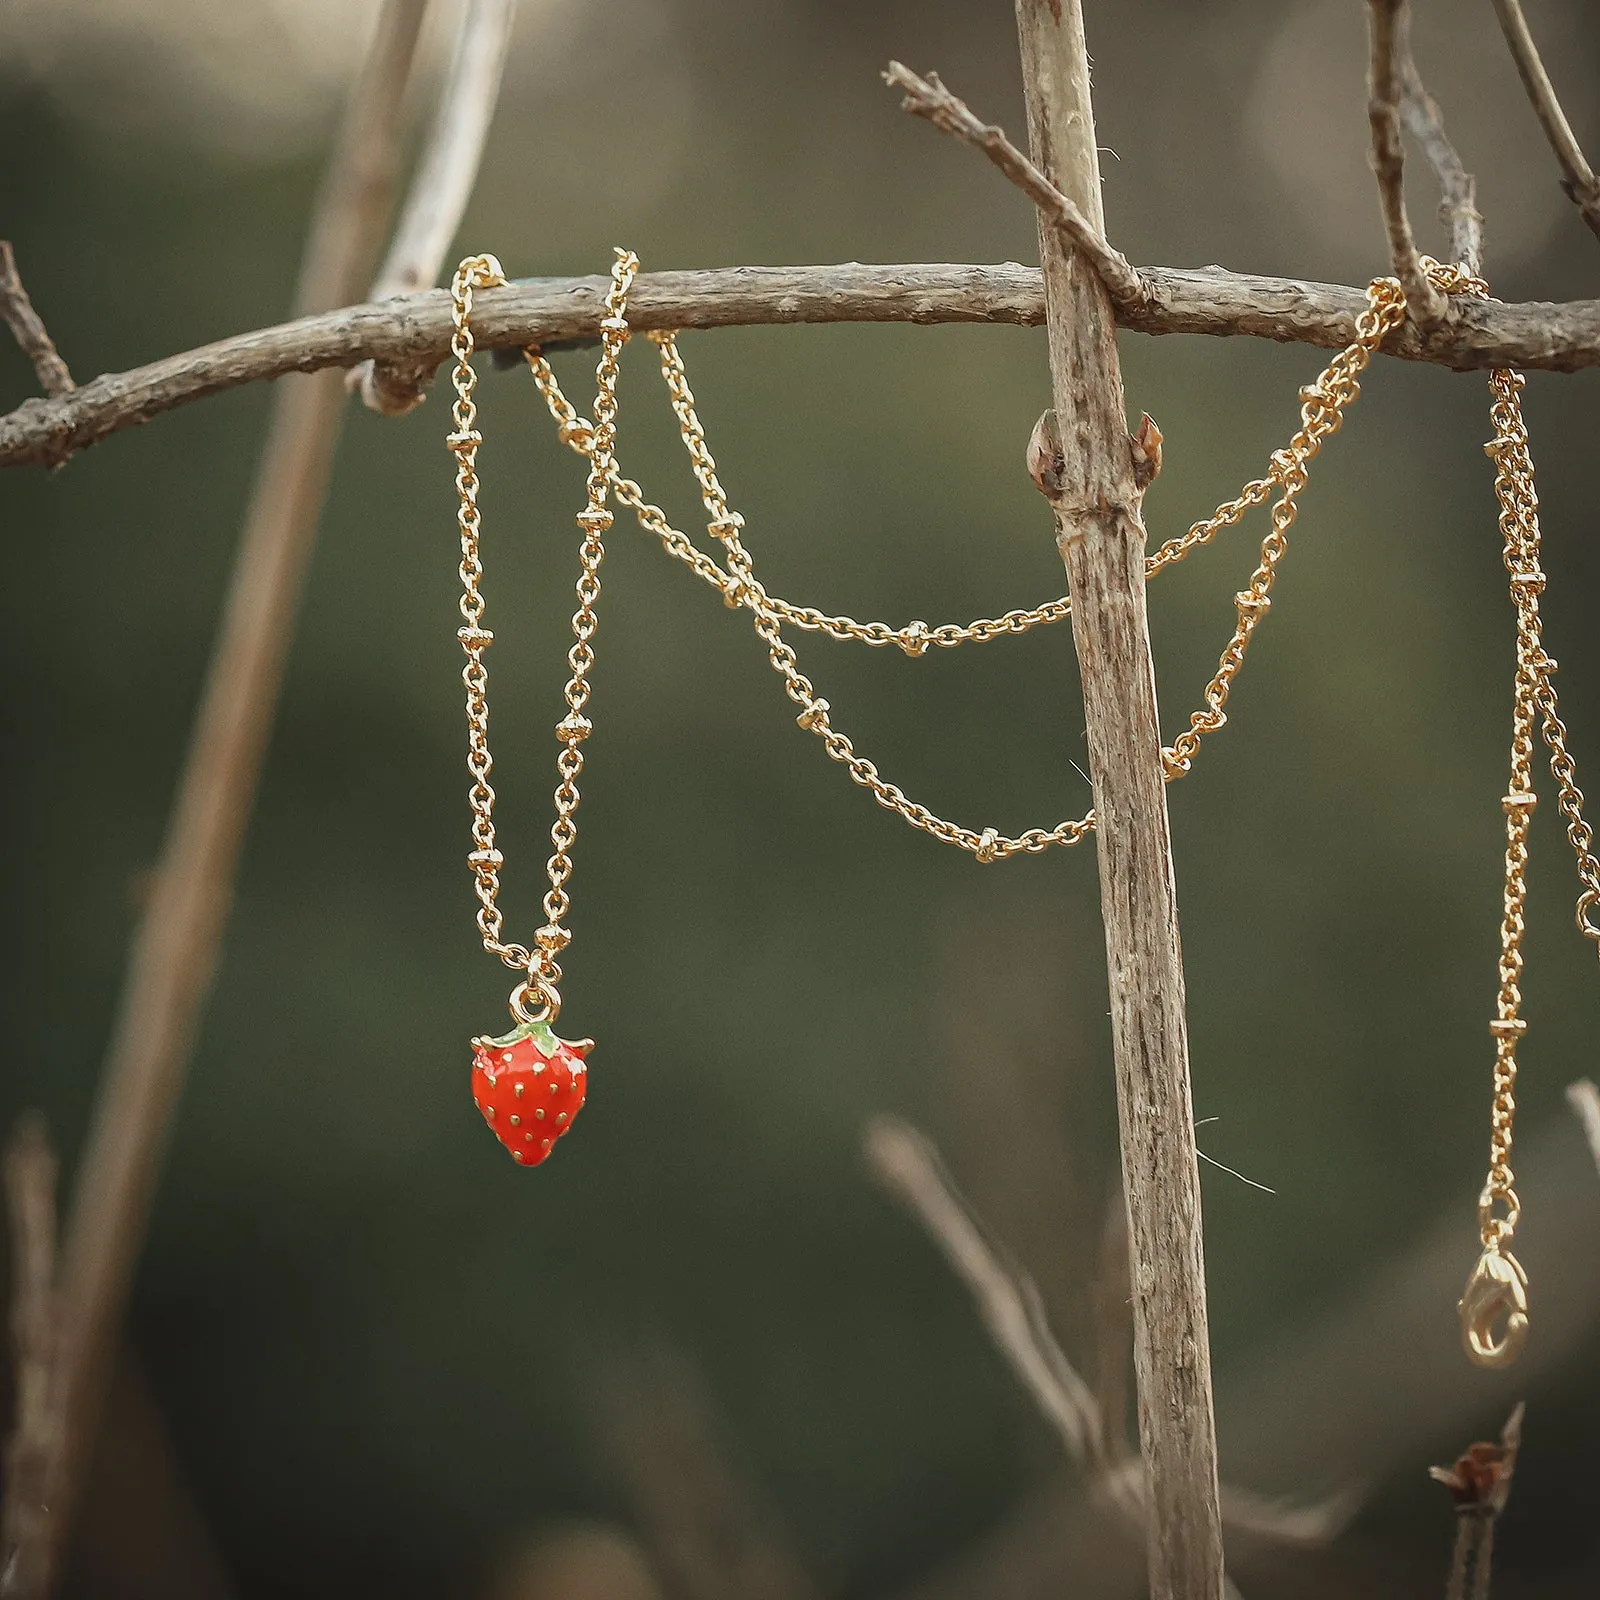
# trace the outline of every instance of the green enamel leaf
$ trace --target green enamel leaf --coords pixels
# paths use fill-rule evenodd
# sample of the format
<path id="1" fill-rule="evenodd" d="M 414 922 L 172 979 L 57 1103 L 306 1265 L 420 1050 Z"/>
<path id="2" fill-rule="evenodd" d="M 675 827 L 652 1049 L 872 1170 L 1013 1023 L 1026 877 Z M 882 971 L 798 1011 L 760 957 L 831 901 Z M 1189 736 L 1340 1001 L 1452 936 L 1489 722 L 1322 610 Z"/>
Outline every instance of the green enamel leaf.
<path id="1" fill-rule="evenodd" d="M 504 1036 L 489 1038 L 484 1042 L 491 1048 L 498 1049 L 509 1048 L 525 1040 L 531 1041 L 537 1051 L 547 1059 L 553 1058 L 562 1042 L 553 1033 L 547 1022 L 522 1023 Z"/>

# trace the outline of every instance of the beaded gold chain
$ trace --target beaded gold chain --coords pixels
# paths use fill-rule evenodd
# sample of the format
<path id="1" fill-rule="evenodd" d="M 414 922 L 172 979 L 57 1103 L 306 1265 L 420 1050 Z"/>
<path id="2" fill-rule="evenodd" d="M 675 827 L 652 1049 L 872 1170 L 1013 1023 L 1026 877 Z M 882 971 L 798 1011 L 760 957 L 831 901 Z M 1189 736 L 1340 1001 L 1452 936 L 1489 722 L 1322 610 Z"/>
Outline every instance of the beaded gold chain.
<path id="1" fill-rule="evenodd" d="M 477 919 L 485 948 L 524 975 L 511 997 L 518 1039 L 553 1022 L 560 1008 L 558 954 L 571 942 L 566 917 L 583 740 L 592 730 L 585 711 L 609 495 L 633 512 L 641 527 L 736 609 L 746 609 L 797 713 L 796 721 L 883 806 L 914 827 L 987 863 L 1081 842 L 1095 828 L 1095 813 L 1012 836 L 947 821 L 891 783 L 834 723 L 832 707 L 800 668 L 784 626 L 877 647 L 896 646 L 909 657 L 1056 624 L 1071 614 L 1067 597 L 963 624 L 859 622 L 773 596 L 761 582 L 709 450 L 673 330 L 652 331 L 662 375 L 722 563 L 697 547 L 616 463 L 615 446 L 617 356 L 631 333 L 624 313 L 638 258 L 619 248 L 606 303 L 593 421 L 581 416 L 563 393 L 542 350 L 530 345 L 524 356 L 562 440 L 588 461 L 587 504 L 577 519 L 583 533 L 565 718 L 555 727 L 560 744 L 545 923 L 528 946 L 504 942 L 497 899 L 502 855 L 494 848 L 486 676 L 477 494 L 471 295 L 507 281 L 492 255 L 466 258 L 453 282 L 456 407 L 449 443 L 457 458 L 467 700 Z M 1576 924 L 1600 954 L 1600 871 L 1552 681 L 1557 663 L 1543 650 L 1538 597 L 1545 587 L 1533 470 L 1520 402 L 1522 375 L 1498 368 L 1490 376 L 1495 485 L 1518 638 L 1509 788 L 1503 800 L 1507 840 L 1496 1015 L 1489 1025 L 1495 1048 L 1489 1173 L 1479 1203 L 1481 1252 L 1459 1306 L 1464 1347 L 1479 1365 L 1501 1366 L 1516 1358 L 1527 1334 L 1526 1274 L 1508 1248 L 1521 1214 L 1511 1166 L 1518 1042 L 1526 1031 L 1520 995 L 1535 722 L 1539 723 L 1580 882 Z M 1372 280 L 1354 338 L 1301 393 L 1301 426 L 1260 477 L 1146 558 L 1150 578 L 1189 555 L 1276 493 L 1255 570 L 1235 599 L 1236 625 L 1187 728 L 1161 754 L 1167 781 L 1188 774 L 1204 737 L 1224 727 L 1228 697 L 1264 615 L 1313 460 L 1360 392 L 1359 376 L 1407 311 L 1402 287 L 1388 277 Z M 1428 278 L 1445 294 L 1487 298 L 1484 280 L 1423 256 Z"/>

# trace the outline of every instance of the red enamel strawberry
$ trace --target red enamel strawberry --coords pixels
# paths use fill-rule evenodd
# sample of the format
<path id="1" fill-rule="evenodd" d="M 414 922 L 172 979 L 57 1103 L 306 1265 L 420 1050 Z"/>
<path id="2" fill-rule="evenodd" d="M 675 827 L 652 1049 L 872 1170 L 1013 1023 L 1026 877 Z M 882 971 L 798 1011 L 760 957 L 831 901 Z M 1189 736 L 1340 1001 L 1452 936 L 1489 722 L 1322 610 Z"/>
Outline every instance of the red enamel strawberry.
<path id="1" fill-rule="evenodd" d="M 585 1101 L 587 1071 L 584 1058 L 593 1047 L 593 1040 L 570 1042 L 556 1038 L 546 1023 L 523 1024 L 502 1038 L 475 1038 L 472 1083 L 474 1100 L 494 1134 L 520 1165 L 535 1166 L 543 1162 L 572 1124 Z"/>

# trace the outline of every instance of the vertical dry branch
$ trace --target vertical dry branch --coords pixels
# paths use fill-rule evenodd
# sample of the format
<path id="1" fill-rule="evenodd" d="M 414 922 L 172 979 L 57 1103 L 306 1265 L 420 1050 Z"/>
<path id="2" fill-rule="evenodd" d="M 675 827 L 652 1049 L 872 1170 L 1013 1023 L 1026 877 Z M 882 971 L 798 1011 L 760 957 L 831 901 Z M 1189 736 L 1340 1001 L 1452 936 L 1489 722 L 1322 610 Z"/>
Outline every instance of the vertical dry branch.
<path id="1" fill-rule="evenodd" d="M 1406 0 L 1369 0 L 1370 73 L 1369 80 L 1370 163 L 1378 183 L 1380 203 L 1396 275 L 1406 295 L 1408 314 L 1423 327 L 1432 326 L 1447 316 L 1449 300 L 1429 281 L 1423 269 L 1407 212 L 1404 193 L 1404 154 L 1401 133 L 1401 104 L 1405 91 L 1404 63 L 1409 57 L 1409 16 Z"/>
<path id="2" fill-rule="evenodd" d="M 376 301 L 434 286 L 472 193 L 494 113 L 510 39 L 516 0 L 468 0 L 434 123 L 386 257 L 375 278 L 368 299 Z M 349 371 L 345 384 L 371 409 L 387 415 L 405 414 L 421 403 L 434 366 L 400 366 L 368 360 Z"/>
<path id="3" fill-rule="evenodd" d="M 1561 188 L 1574 201 L 1589 228 L 1600 238 L 1600 180 L 1590 166 L 1561 106 L 1521 8 L 1520 0 L 1494 0 L 1495 8 L 1527 94 L 1563 173 Z"/>
<path id="4" fill-rule="evenodd" d="M 0 1571 L 0 1592 L 26 1592 L 31 1565 L 48 1545 L 44 1537 L 48 1503 L 45 1486 L 56 1432 L 50 1405 L 50 1384 L 56 1339 L 55 1291 L 56 1269 L 56 1195 L 58 1164 L 42 1118 L 35 1112 L 20 1119 L 4 1157 L 4 1176 L 11 1245 L 11 1335 L 14 1381 L 13 1428 L 5 1450 L 6 1495 L 0 1526 L 5 1566 Z"/>
<path id="5" fill-rule="evenodd" d="M 1424 86 L 1411 53 L 1405 50 L 1401 64 L 1403 91 L 1399 111 L 1406 130 L 1421 148 L 1441 186 L 1440 219 L 1450 234 L 1450 259 L 1462 266 L 1472 277 L 1481 275 L 1483 268 L 1483 218 L 1476 205 L 1476 183 L 1446 133 L 1440 106 Z"/>
<path id="6" fill-rule="evenodd" d="M 1141 493 L 1128 434 L 1111 303 L 1101 282 L 1052 227 L 1041 227 L 1040 238 L 1056 421 L 1049 491 L 1073 599 L 1073 631 L 1083 682 L 1108 962 L 1124 1185 L 1128 1208 L 1140 1438 L 1147 1483 L 1149 1579 L 1153 1600 L 1219 1600 L 1224 1580 L 1197 1162 L 1191 1104 L 1183 974 L 1155 687 L 1146 611 Z M 1033 160 L 1103 235 L 1103 212 L 1080 0 L 1016 0 Z"/>
<path id="7" fill-rule="evenodd" d="M 0 1583 L 0 1593 L 36 1600 L 49 1592 L 103 1399 L 107 1366 L 147 1223 L 165 1136 L 215 968 L 241 842 L 266 746 L 300 588 L 332 460 L 344 390 L 340 372 L 329 371 L 281 380 L 223 617 L 150 901 L 135 937 L 64 1241 L 59 1288 L 59 1338 L 50 1393 L 58 1446 L 45 1483 L 44 1547 L 28 1588 Z M 404 93 L 426 0 L 385 0 L 371 48 L 351 95 L 313 218 L 296 295 L 297 315 L 336 307 L 359 295 L 380 242 L 393 182 Z"/>
<path id="8" fill-rule="evenodd" d="M 435 122 L 389 250 L 375 278 L 369 298 L 376 300 L 433 287 L 471 195 L 497 101 L 515 10 L 515 0 L 467 0 L 448 78 L 441 96 Z"/>

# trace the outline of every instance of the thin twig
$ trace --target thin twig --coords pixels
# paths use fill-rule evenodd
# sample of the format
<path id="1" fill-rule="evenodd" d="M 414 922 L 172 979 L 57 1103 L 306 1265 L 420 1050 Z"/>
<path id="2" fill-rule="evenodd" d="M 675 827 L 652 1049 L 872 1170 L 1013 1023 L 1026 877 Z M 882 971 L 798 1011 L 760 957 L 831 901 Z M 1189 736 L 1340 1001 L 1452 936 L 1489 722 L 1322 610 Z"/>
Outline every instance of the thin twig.
<path id="1" fill-rule="evenodd" d="M 1580 1079 L 1569 1085 L 1566 1091 L 1567 1098 L 1582 1126 L 1597 1168 L 1600 1169 L 1600 1089 L 1592 1080 Z"/>
<path id="2" fill-rule="evenodd" d="M 1450 237 L 1450 258 L 1474 276 L 1481 275 L 1483 260 L 1483 218 L 1476 205 L 1476 184 L 1447 135 L 1439 105 L 1424 87 L 1409 48 L 1405 50 L 1401 64 L 1403 92 L 1399 110 L 1407 132 L 1417 141 L 1442 188 L 1439 217 Z"/>
<path id="3" fill-rule="evenodd" d="M 1495 1527 L 1508 1502 L 1520 1447 L 1525 1404 L 1517 1403 L 1503 1428 L 1499 1443 L 1475 1442 L 1450 1468 L 1430 1467 L 1428 1475 L 1451 1490 L 1457 1516 L 1457 1527 L 1453 1542 L 1446 1600 L 1489 1600 Z"/>
<path id="4" fill-rule="evenodd" d="M 0 1570 L 0 1595 L 36 1593 L 49 1562 L 49 1503 L 45 1485 L 56 1444 L 56 1418 L 50 1403 L 50 1380 L 56 1343 L 56 1193 L 58 1165 L 42 1116 L 32 1112 L 18 1121 L 5 1156 L 5 1182 L 11 1245 L 11 1326 L 14 1380 L 13 1428 L 5 1450 L 5 1497 L 0 1519 L 0 1540 L 5 1564 Z"/>
<path id="5" fill-rule="evenodd" d="M 379 301 L 435 285 L 472 193 L 497 101 L 515 13 L 515 0 L 468 0 L 433 126 L 387 256 L 376 276 L 368 299 Z M 386 415 L 401 415 L 421 404 L 432 367 L 404 367 L 367 361 L 346 375 L 347 388 L 360 392 L 367 407 Z"/>
<path id="6" fill-rule="evenodd" d="M 61 1337 L 51 1391 L 61 1437 L 47 1483 L 53 1550 L 58 1556 L 103 1399 L 106 1371 L 149 1213 L 170 1114 L 187 1065 L 218 955 L 240 848 L 279 689 L 292 619 L 332 460 L 344 390 L 336 373 L 279 389 L 220 631 L 148 907 L 135 937 L 64 1241 L 59 1288 Z M 406 83 L 425 7 L 424 0 L 385 0 L 364 66 L 356 80 L 313 217 L 296 296 L 302 314 L 337 305 L 365 283 L 388 214 Z"/>
<path id="7" fill-rule="evenodd" d="M 1425 329 L 1444 320 L 1449 310 L 1448 298 L 1430 283 L 1421 264 L 1407 213 L 1404 194 L 1404 154 L 1401 136 L 1402 62 L 1408 52 L 1409 17 L 1406 0 L 1369 0 L 1370 74 L 1369 78 L 1370 164 L 1377 179 L 1380 202 L 1396 275 L 1405 293 L 1410 317 Z"/>
<path id="8" fill-rule="evenodd" d="M 1120 1413 L 1112 1419 L 1071 1363 L 1049 1325 L 1031 1280 L 1005 1256 L 948 1174 L 932 1141 L 901 1120 L 884 1116 L 870 1122 L 863 1137 L 868 1169 L 923 1227 L 972 1296 L 988 1333 L 1048 1422 L 1056 1429 L 1070 1459 L 1090 1473 L 1097 1492 L 1137 1525 L 1145 1518 L 1145 1483 L 1142 1462 L 1128 1447 Z M 1221 1491 L 1224 1520 L 1232 1526 L 1283 1542 L 1323 1543 L 1348 1522 L 1357 1502 L 1347 1493 L 1308 1507 L 1272 1500 L 1225 1484 Z M 1114 1230 L 1108 1228 L 1107 1255 L 1113 1262 L 1117 1251 Z M 1104 1275 L 1108 1287 L 1116 1276 L 1114 1267 Z"/>
<path id="9" fill-rule="evenodd" d="M 76 387 L 70 372 L 33 305 L 17 267 L 13 247 L 9 241 L 0 240 L 0 309 L 19 346 L 32 364 L 41 387 L 47 395 L 54 397 L 71 392 Z"/>
<path id="10" fill-rule="evenodd" d="M 1523 14 L 1519 0 L 1494 0 L 1495 8 L 1526 91 L 1563 173 L 1561 188 L 1577 206 L 1589 228 L 1600 238 L 1600 180 L 1589 164 L 1562 109 Z"/>
<path id="11" fill-rule="evenodd" d="M 1114 248 L 1049 177 L 1009 140 L 1000 126 L 985 123 L 931 71 L 925 78 L 893 60 L 881 75 L 886 84 L 905 91 L 901 108 L 980 150 L 1072 243 L 1099 276 L 1115 305 L 1130 309 L 1148 304 L 1152 292 L 1136 268 Z"/>
<path id="12" fill-rule="evenodd" d="M 451 326 L 449 293 L 432 290 L 243 333 L 122 373 L 104 374 L 58 400 L 31 399 L 0 418 L 0 466 L 58 465 L 83 448 L 175 408 L 253 382 L 375 359 L 432 368 L 448 357 Z M 629 298 L 629 322 L 634 331 L 856 322 L 965 323 L 1036 326 L 1045 320 L 1040 269 L 1015 264 L 844 264 L 800 267 L 739 267 L 641 274 Z M 1146 334 L 1239 335 L 1337 350 L 1352 341 L 1367 297 L 1355 287 L 1200 269 L 1145 267 L 1153 303 L 1140 311 L 1118 311 L 1119 326 Z M 1384 344 L 1386 354 L 1458 370 L 1505 367 L 1571 372 L 1600 366 L 1600 299 L 1565 303 L 1462 301 L 1450 322 L 1424 336 L 1408 321 Z M 479 350 L 598 338 L 608 278 L 523 279 L 475 299 L 474 331 Z"/>
<path id="13" fill-rule="evenodd" d="M 904 1122 L 885 1117 L 868 1124 L 864 1147 L 870 1170 L 917 1217 L 973 1297 L 988 1332 L 1047 1419 L 1054 1425 L 1072 1459 L 1082 1465 L 1099 1465 L 1098 1446 L 1103 1432 L 1099 1408 L 1089 1387 L 1073 1367 L 1039 1313 L 1037 1297 L 1025 1275 L 1002 1259 L 999 1249 L 988 1241 L 973 1211 L 948 1176 L 931 1141 Z"/>

